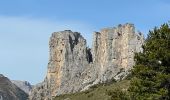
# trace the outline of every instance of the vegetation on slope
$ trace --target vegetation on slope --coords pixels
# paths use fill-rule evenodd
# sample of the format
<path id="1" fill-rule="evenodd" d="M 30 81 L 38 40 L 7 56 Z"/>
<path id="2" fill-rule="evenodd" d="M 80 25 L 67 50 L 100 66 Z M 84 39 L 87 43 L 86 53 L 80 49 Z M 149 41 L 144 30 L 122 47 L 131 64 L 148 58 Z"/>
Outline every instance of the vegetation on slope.
<path id="1" fill-rule="evenodd" d="M 130 82 L 129 80 L 124 80 L 120 82 L 116 82 L 108 85 L 109 84 L 99 84 L 91 87 L 89 90 L 82 92 L 71 94 L 67 94 L 59 96 L 58 96 L 53 100 L 112 100 L 112 94 L 120 92 L 121 95 L 121 91 L 116 92 L 118 91 L 116 90 L 127 90 L 128 86 L 129 86 Z M 115 98 L 114 100 L 116 100 Z M 115 90 L 117 91 L 114 91 Z"/>
<path id="2" fill-rule="evenodd" d="M 168 24 L 164 24 L 159 28 L 155 28 L 154 30 L 149 32 L 145 45 L 143 47 L 144 50 L 143 53 L 140 53 L 136 54 L 135 58 L 136 62 L 136 66 L 134 68 L 132 72 L 133 78 L 131 81 L 131 85 L 129 89 L 130 99 L 135 100 L 170 100 L 170 28 Z"/>

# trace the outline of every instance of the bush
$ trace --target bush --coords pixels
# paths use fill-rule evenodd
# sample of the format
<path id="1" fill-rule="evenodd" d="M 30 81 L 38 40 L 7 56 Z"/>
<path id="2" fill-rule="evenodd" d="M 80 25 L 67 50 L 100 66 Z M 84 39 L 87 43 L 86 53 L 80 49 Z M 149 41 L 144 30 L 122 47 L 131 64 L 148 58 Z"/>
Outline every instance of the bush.
<path id="1" fill-rule="evenodd" d="M 109 99 L 114 100 L 130 100 L 129 96 L 128 95 L 127 91 L 124 91 L 118 88 L 115 88 L 117 89 L 107 91 L 107 95 L 112 97 Z"/>

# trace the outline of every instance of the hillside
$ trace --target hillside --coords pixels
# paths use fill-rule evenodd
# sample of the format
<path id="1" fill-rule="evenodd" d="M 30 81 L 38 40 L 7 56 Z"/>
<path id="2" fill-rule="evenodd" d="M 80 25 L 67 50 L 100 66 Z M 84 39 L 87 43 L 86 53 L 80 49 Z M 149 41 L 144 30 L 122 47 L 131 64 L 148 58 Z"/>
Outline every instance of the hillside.
<path id="1" fill-rule="evenodd" d="M 27 93 L 28 95 L 31 90 L 33 86 L 28 82 L 26 81 L 12 80 L 10 81 L 14 84 L 26 93 Z"/>
<path id="2" fill-rule="evenodd" d="M 53 100 L 111 100 L 111 96 L 110 96 L 112 93 L 113 92 L 117 89 L 120 89 L 125 90 L 129 87 L 130 83 L 130 81 L 128 80 L 124 80 L 122 81 L 113 83 L 106 85 L 108 84 L 101 84 L 93 86 L 88 90 L 85 90 L 87 91 L 71 94 L 67 94 L 58 96 Z"/>
<path id="3" fill-rule="evenodd" d="M 6 77 L 4 77 L 1 73 L 0 75 L 0 100 L 27 100 L 28 99 L 28 95 L 23 91 L 15 85 Z"/>

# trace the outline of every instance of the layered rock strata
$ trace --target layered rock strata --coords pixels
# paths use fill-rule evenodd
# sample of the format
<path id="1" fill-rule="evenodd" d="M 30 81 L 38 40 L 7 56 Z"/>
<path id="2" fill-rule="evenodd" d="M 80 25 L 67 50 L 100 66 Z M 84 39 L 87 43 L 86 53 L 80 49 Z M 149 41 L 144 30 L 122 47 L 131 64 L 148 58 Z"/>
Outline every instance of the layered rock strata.
<path id="1" fill-rule="evenodd" d="M 57 95 L 77 92 L 82 91 L 87 89 L 92 85 L 109 81 L 113 79 L 119 80 L 124 78 L 135 63 L 134 60 L 134 52 L 143 52 L 141 47 L 144 41 L 143 34 L 135 32 L 135 28 L 133 24 L 126 24 L 124 25 L 118 25 L 118 27 L 108 28 L 103 29 L 99 32 L 94 32 L 93 37 L 93 44 L 91 49 L 87 47 L 85 40 L 80 33 L 67 30 L 59 32 L 54 32 L 51 37 L 49 42 L 50 50 L 50 54 L 48 66 L 48 70 L 47 75 L 44 81 L 36 86 L 32 91 L 30 97 L 31 100 L 48 100 Z"/>

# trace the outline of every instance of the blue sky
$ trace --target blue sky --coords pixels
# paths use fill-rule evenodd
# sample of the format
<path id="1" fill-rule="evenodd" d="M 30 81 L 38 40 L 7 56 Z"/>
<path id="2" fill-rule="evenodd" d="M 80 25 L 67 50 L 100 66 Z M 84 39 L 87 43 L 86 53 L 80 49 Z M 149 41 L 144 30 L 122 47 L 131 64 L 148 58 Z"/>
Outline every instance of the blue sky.
<path id="1" fill-rule="evenodd" d="M 141 31 L 146 35 L 149 29 L 151 29 L 155 26 L 158 26 L 165 22 L 168 22 L 170 19 L 170 0 L 1 0 L 0 3 L 0 73 L 5 75 L 11 79 L 18 80 L 26 80 L 34 84 L 43 81 L 46 74 L 47 69 L 48 57 L 48 44 L 49 38 L 52 32 L 64 30 L 69 29 L 76 31 L 81 32 L 83 36 L 87 39 L 89 45 L 91 45 L 92 35 L 93 31 L 98 31 L 102 28 L 107 27 L 112 27 L 118 24 L 123 24 L 129 22 L 135 24 L 137 30 Z"/>

